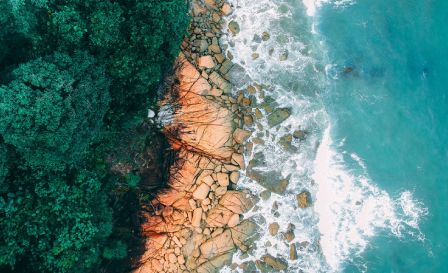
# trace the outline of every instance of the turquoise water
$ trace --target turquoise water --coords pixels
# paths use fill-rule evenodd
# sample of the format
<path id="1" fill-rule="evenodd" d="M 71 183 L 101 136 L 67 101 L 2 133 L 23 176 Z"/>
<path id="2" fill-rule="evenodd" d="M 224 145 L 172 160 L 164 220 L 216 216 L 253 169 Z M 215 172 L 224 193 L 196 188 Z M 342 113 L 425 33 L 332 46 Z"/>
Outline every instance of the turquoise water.
<path id="1" fill-rule="evenodd" d="M 247 161 L 256 156 L 263 162 L 260 171 L 273 172 L 289 179 L 289 184 L 285 192 L 259 201 L 257 209 L 249 214 L 259 219 L 260 235 L 256 249 L 245 258 L 237 257 L 241 262 L 255 261 L 267 253 L 288 260 L 288 272 L 320 273 L 325 272 L 405 272 L 448 272 L 448 261 L 445 257 L 448 252 L 448 219 L 445 215 L 448 207 L 448 148 L 445 142 L 448 138 L 448 67 L 448 2 L 440 0 L 257 0 L 230 0 L 236 9 L 226 20 L 239 22 L 240 34 L 224 36 L 223 41 L 234 57 L 233 61 L 241 66 L 249 77 L 236 83 L 236 90 L 243 90 L 255 81 L 266 86 L 263 91 L 275 100 L 275 107 L 289 107 L 292 115 L 278 126 L 270 129 L 265 119 L 258 119 L 254 135 L 264 140 L 262 144 L 254 145 L 252 153 L 247 154 Z M 293 223 L 296 238 L 287 244 L 282 236 L 269 234 L 268 224 L 277 222 L 282 233 Z M 296 204 L 296 194 L 305 189 L 311 194 L 312 206 L 301 210 Z M 308 132 L 304 140 L 293 139 L 290 150 L 282 144 L 282 138 L 298 129 Z M 243 174 L 238 186 L 259 194 L 265 189 Z M 299 260 L 289 260 L 289 246 L 293 243 L 298 247 Z M 263 42 L 260 38 L 264 30 L 271 37 Z M 258 104 L 266 100 L 258 94 L 254 99 Z M 260 55 L 257 59 L 252 58 L 254 52 Z M 235 272 L 230 269 L 220 272 Z"/>
<path id="2" fill-rule="evenodd" d="M 420 200 L 428 210 L 428 215 L 422 218 L 419 229 L 424 237 L 423 242 L 408 234 L 399 238 L 387 232 L 380 232 L 370 240 L 366 250 L 357 258 L 344 264 L 344 272 L 359 272 L 363 267 L 368 272 L 448 272 L 448 213 L 448 63 L 448 1 L 442 0 L 423 1 L 419 0 L 357 0 L 347 5 L 323 4 L 315 15 L 316 28 L 325 45 L 327 62 L 332 65 L 328 70 L 329 87 L 323 96 L 324 104 L 332 124 L 332 137 L 334 142 L 345 140 L 338 150 L 345 153 L 345 162 L 353 172 L 367 172 L 371 181 L 396 198 L 402 190 L 410 190 L 415 200 Z M 360 157 L 365 167 L 365 171 L 350 156 L 351 152 Z"/>

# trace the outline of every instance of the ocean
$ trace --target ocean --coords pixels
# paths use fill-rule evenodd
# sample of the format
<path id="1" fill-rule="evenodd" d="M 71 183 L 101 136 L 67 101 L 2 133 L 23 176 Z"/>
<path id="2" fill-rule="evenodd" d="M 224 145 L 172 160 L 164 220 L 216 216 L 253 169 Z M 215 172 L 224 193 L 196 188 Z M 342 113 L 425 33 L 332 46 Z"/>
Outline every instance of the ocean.
<path id="1" fill-rule="evenodd" d="M 272 194 L 268 199 L 260 201 L 256 210 L 246 215 L 257 220 L 261 228 L 257 248 L 246 256 L 237 254 L 233 257 L 240 263 L 254 261 L 267 253 L 287 260 L 289 272 L 448 272 L 448 261 L 445 257 L 448 252 L 448 219 L 446 212 L 448 208 L 448 96 L 448 26 L 448 2 L 441 0 L 373 0 L 302 0 L 232 0 L 235 10 L 226 20 L 239 22 L 240 32 L 221 39 L 250 80 L 236 82 L 235 91 L 255 82 L 262 85 L 264 94 L 257 94 L 256 101 L 262 104 L 269 95 L 275 102 L 272 107 L 291 107 L 292 115 L 280 125 L 270 129 L 266 118 L 259 119 L 253 138 L 261 139 L 248 156 L 247 162 L 256 157 L 265 163 L 257 168 L 261 172 L 275 171 L 290 180 L 285 194 Z M 296 194 L 304 190 L 311 194 L 312 206 L 305 209 L 297 208 Z M 265 189 L 244 175 L 240 188 L 248 188 L 257 195 Z M 306 139 L 293 139 L 289 146 L 284 144 L 284 137 L 297 130 L 305 131 Z M 285 242 L 281 232 L 286 232 L 291 223 L 296 237 L 289 243 Z M 298 260 L 288 261 L 290 244 L 297 244 Z M 280 225 L 280 233 L 272 237 L 267 227 L 274 222 Z M 269 113 L 265 109 L 261 109 L 266 117 Z"/>

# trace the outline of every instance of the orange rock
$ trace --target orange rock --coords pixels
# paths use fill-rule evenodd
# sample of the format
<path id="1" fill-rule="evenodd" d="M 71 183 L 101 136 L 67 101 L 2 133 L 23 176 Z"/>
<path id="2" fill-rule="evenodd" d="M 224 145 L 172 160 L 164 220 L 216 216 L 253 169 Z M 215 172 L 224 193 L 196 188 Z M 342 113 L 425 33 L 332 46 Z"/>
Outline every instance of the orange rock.
<path id="1" fill-rule="evenodd" d="M 234 213 L 241 214 L 242 214 L 248 211 L 253 207 L 254 203 L 250 195 L 247 195 L 246 193 L 235 191 L 227 191 L 222 197 L 219 202 L 221 206 L 226 208 Z"/>
<path id="2" fill-rule="evenodd" d="M 147 239 L 145 243 L 145 249 L 147 250 L 141 258 L 140 261 L 144 262 L 153 257 L 157 252 L 158 251 L 163 248 L 168 238 L 169 237 L 165 234 L 149 234 L 151 235 L 147 237 Z"/>
<path id="3" fill-rule="evenodd" d="M 172 206 L 177 209 L 184 211 L 191 211 L 192 209 L 189 203 L 190 196 L 185 196 L 175 202 Z"/>
<path id="4" fill-rule="evenodd" d="M 240 144 L 243 143 L 250 137 L 251 133 L 251 132 L 238 128 L 234 130 L 233 137 L 234 138 L 236 142 Z"/>
<path id="5" fill-rule="evenodd" d="M 157 197 L 158 201 L 162 204 L 166 206 L 170 206 L 175 202 L 185 196 L 185 194 L 186 193 L 171 189 L 159 194 Z"/>
<path id="6" fill-rule="evenodd" d="M 220 255 L 228 252 L 234 249 L 235 247 L 232 238 L 230 230 L 225 230 L 224 232 L 217 236 L 208 240 L 200 246 L 201 253 L 201 257 L 205 258 L 206 259 Z"/>
<path id="7" fill-rule="evenodd" d="M 222 206 L 218 205 L 209 211 L 206 219 L 206 223 L 211 227 L 222 227 L 226 225 L 233 214 L 230 210 Z"/>
<path id="8" fill-rule="evenodd" d="M 218 173 L 217 176 L 217 180 L 219 185 L 223 187 L 227 187 L 229 184 L 229 175 L 226 173 Z"/>
<path id="9" fill-rule="evenodd" d="M 208 68 L 212 68 L 216 65 L 212 57 L 213 56 L 207 55 L 199 58 L 198 63 L 199 66 L 202 67 Z M 209 90 L 208 88 L 207 90 Z"/>
<path id="10" fill-rule="evenodd" d="M 200 227 L 200 224 L 202 216 L 202 210 L 203 212 L 202 208 L 197 208 L 193 211 L 192 222 L 192 226 L 196 227 Z"/>
<path id="11" fill-rule="evenodd" d="M 232 13 L 232 9 L 230 5 L 231 4 L 225 3 L 224 4 L 221 9 L 221 12 L 224 13 L 222 14 L 226 16 Z"/>
<path id="12" fill-rule="evenodd" d="M 239 214 L 233 214 L 230 218 L 227 224 L 230 227 L 234 227 L 239 224 L 240 220 L 240 218 Z"/>
<path id="13" fill-rule="evenodd" d="M 159 233 L 174 232 L 179 231 L 182 227 L 169 222 L 164 221 L 162 217 L 160 216 L 156 216 L 148 215 L 145 222 L 141 225 L 142 233 L 145 234 Z"/>
<path id="14" fill-rule="evenodd" d="M 211 87 L 201 83 L 202 76 L 192 64 L 185 60 L 183 60 L 178 70 L 180 84 L 178 94 L 168 94 L 176 98 L 176 106 L 171 122 L 165 126 L 164 130 L 172 145 L 215 157 L 221 159 L 230 158 L 233 149 L 229 141 L 232 137 L 233 125 L 233 113 L 228 109 L 202 96 L 204 87 L 209 91 Z"/>
<path id="15" fill-rule="evenodd" d="M 198 187 L 193 193 L 193 198 L 198 200 L 202 200 L 206 198 L 207 197 L 210 190 L 210 186 L 204 183 L 203 183 L 198 186 Z"/>

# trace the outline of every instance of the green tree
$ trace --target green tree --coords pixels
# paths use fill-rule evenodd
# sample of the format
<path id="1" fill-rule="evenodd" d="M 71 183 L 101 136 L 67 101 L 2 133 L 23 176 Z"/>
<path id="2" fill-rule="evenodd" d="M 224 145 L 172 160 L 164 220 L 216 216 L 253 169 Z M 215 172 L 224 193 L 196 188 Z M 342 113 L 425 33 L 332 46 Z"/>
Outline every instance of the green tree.
<path id="1" fill-rule="evenodd" d="M 7 190 L 7 188 L 4 182 L 9 171 L 8 157 L 8 153 L 7 148 L 5 144 L 0 141 L 0 194 L 2 194 L 6 192 Z"/>
<path id="2" fill-rule="evenodd" d="M 74 7 L 70 6 L 62 6 L 60 10 L 55 11 L 52 15 L 52 25 L 55 29 L 53 34 L 58 38 L 57 41 L 62 42 L 62 45 L 72 46 L 80 43 L 84 35 L 87 31 L 86 23 L 79 13 Z"/>
<path id="3" fill-rule="evenodd" d="M 92 44 L 99 47 L 106 48 L 110 48 L 117 45 L 123 38 L 121 31 L 121 25 L 125 19 L 123 16 L 123 11 L 120 5 L 116 2 L 113 3 L 108 1 L 101 1 L 96 4 L 96 7 L 89 17 L 90 19 L 90 28 L 89 37 Z"/>
<path id="4" fill-rule="evenodd" d="M 18 152 L 22 154 L 30 167 L 50 170 L 63 170 L 66 165 L 73 165 L 82 161 L 89 150 L 89 146 L 97 141 L 101 133 L 104 115 L 108 108 L 109 98 L 109 83 L 103 68 L 95 65 L 94 59 L 85 53 L 79 51 L 74 58 L 58 53 L 44 58 L 40 58 L 20 66 L 12 72 L 14 79 L 6 86 L 0 87 L 0 128 L 5 142 L 14 146 Z"/>
<path id="5" fill-rule="evenodd" d="M 141 167 L 135 161 L 135 155 L 144 153 L 153 138 L 153 132 L 142 125 L 146 110 L 157 96 L 157 89 L 165 73 L 171 68 L 188 22 L 186 1 L 165 0 L 0 0 L 0 143 L 0 266 L 8 265 L 16 272 L 97 272 L 106 265 L 109 269 L 119 264 L 117 271 L 122 272 L 129 270 L 118 261 L 125 258 L 139 241 L 133 234 L 139 234 L 134 223 L 139 207 L 138 195 Z M 126 178 L 110 172 L 109 167 L 118 161 L 132 166 L 132 172 Z"/>
<path id="6" fill-rule="evenodd" d="M 0 264 L 9 264 L 13 266 L 16 262 L 16 259 L 24 256 L 30 260 L 32 265 L 37 265 L 41 272 L 84 272 L 96 264 L 101 254 L 101 246 L 112 231 L 112 213 L 107 204 L 107 198 L 99 178 L 95 173 L 81 170 L 71 177 L 65 177 L 50 175 L 40 177 L 25 175 L 15 180 L 15 193 L 0 199 L 0 260 Z"/>

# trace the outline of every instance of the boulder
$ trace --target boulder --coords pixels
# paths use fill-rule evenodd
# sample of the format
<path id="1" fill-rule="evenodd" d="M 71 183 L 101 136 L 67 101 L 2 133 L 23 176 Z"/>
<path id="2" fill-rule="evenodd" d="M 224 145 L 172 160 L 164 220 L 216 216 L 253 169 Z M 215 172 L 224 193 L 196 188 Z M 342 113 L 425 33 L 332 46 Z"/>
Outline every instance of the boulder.
<path id="1" fill-rule="evenodd" d="M 237 247 L 243 251 L 246 251 L 253 246 L 254 242 L 259 238 L 258 227 L 254 220 L 249 218 L 244 220 L 239 224 L 236 226 L 231 228 L 231 232 L 233 241 Z"/>
<path id="2" fill-rule="evenodd" d="M 213 68 L 216 65 L 214 61 L 212 56 L 208 55 L 204 56 L 203 56 L 198 59 L 198 65 L 201 67 L 209 68 Z"/>
<path id="3" fill-rule="evenodd" d="M 226 173 L 217 173 L 217 180 L 219 185 L 223 187 L 227 187 L 229 184 L 229 175 Z"/>
<path id="4" fill-rule="evenodd" d="M 210 190 L 210 186 L 205 183 L 201 183 L 193 193 L 193 198 L 197 199 L 198 200 L 202 200 L 206 198 L 207 197 Z"/>
<path id="5" fill-rule="evenodd" d="M 288 59 L 289 52 L 287 51 L 289 50 L 286 50 L 282 51 L 279 57 L 280 62 L 281 61 L 284 61 Z"/>
<path id="6" fill-rule="evenodd" d="M 270 36 L 271 35 L 267 32 L 265 30 L 262 34 L 262 40 L 265 41 L 269 40 Z"/>
<path id="7" fill-rule="evenodd" d="M 216 187 L 215 194 L 216 196 L 220 196 L 224 195 L 227 191 L 227 185 L 226 187 L 222 186 L 221 186 L 217 188 Z"/>
<path id="8" fill-rule="evenodd" d="M 198 48 L 200 52 L 205 52 L 207 50 L 208 46 L 208 44 L 206 40 L 196 40 L 193 42 L 194 46 Z"/>
<path id="9" fill-rule="evenodd" d="M 215 44 L 213 44 L 208 47 L 208 48 L 211 52 L 216 53 L 216 54 L 221 53 L 221 49 L 220 49 L 219 45 Z"/>
<path id="10" fill-rule="evenodd" d="M 209 259 L 224 254 L 233 250 L 234 250 L 235 246 L 233 242 L 232 237 L 231 231 L 227 229 L 224 232 L 217 236 L 210 239 L 203 243 L 200 247 L 201 253 L 201 257 L 207 259 Z"/>
<path id="11" fill-rule="evenodd" d="M 299 208 L 306 208 L 310 206 L 311 206 L 311 194 L 307 191 L 305 190 L 300 193 L 296 195 L 297 203 Z"/>
<path id="12" fill-rule="evenodd" d="M 230 218 L 227 224 L 230 227 L 234 227 L 239 224 L 240 220 L 240 218 L 239 214 L 233 214 Z"/>
<path id="13" fill-rule="evenodd" d="M 243 262 L 239 267 L 244 271 L 242 272 L 253 273 L 257 272 L 257 269 L 255 263 L 252 261 L 247 261 L 245 262 Z"/>
<path id="14" fill-rule="evenodd" d="M 218 62 L 219 63 L 223 63 L 225 59 L 224 55 L 222 54 L 215 54 L 215 57 Z"/>
<path id="15" fill-rule="evenodd" d="M 233 153 L 232 156 L 232 160 L 237 164 L 241 167 L 240 168 L 244 169 L 245 167 L 244 158 L 242 154 L 237 153 Z"/>
<path id="16" fill-rule="evenodd" d="M 235 184 L 238 182 L 240 174 L 238 173 L 240 172 L 235 171 L 231 173 L 230 176 L 230 181 Z"/>
<path id="17" fill-rule="evenodd" d="M 250 77 L 249 76 L 241 65 L 237 64 L 233 64 L 230 68 L 226 73 L 223 73 L 225 78 L 233 84 L 233 85 L 240 86 L 244 85 L 246 82 L 250 81 Z M 223 68 L 222 66 L 221 69 Z"/>
<path id="18" fill-rule="evenodd" d="M 221 227 L 225 226 L 228 222 L 230 218 L 234 213 L 228 209 L 220 205 L 218 205 L 210 210 L 208 213 L 205 221 L 209 227 Z"/>
<path id="19" fill-rule="evenodd" d="M 278 125 L 287 119 L 291 114 L 291 109 L 289 108 L 276 108 L 268 117 L 268 124 L 271 128 L 276 126 Z"/>
<path id="20" fill-rule="evenodd" d="M 254 206 L 254 202 L 253 197 L 245 193 L 237 191 L 227 191 L 221 198 L 219 202 L 220 206 L 221 206 L 237 214 L 242 214 L 248 211 Z"/>
<path id="21" fill-rule="evenodd" d="M 225 93 L 226 93 L 230 92 L 231 87 L 230 83 L 223 78 L 215 71 L 210 74 L 209 79 L 219 88 Z"/>
<path id="22" fill-rule="evenodd" d="M 285 151 L 292 152 L 297 152 L 297 147 L 293 146 L 292 143 L 293 136 L 291 134 L 287 134 L 281 137 L 278 143 L 283 147 Z"/>
<path id="23" fill-rule="evenodd" d="M 274 257 L 268 254 L 262 257 L 262 260 L 269 266 L 273 268 L 273 269 L 277 271 L 286 270 L 288 266 L 288 263 L 285 261 L 283 259 Z"/>
<path id="24" fill-rule="evenodd" d="M 216 4 L 215 0 L 204 0 L 204 2 L 206 5 L 207 6 L 211 8 L 216 9 L 217 7 L 217 2 Z"/>
<path id="25" fill-rule="evenodd" d="M 207 260 L 206 262 L 202 264 L 197 268 L 195 272 L 200 273 L 218 273 L 223 266 L 228 265 L 231 263 L 233 254 L 231 253 L 226 253 L 211 259 Z"/>
<path id="26" fill-rule="evenodd" d="M 197 208 L 193 211 L 192 222 L 192 226 L 195 227 L 200 227 L 201 220 L 202 216 L 202 212 L 203 212 L 202 208 Z"/>
<path id="27" fill-rule="evenodd" d="M 247 171 L 247 173 L 250 178 L 254 180 L 259 184 L 270 191 L 281 195 L 285 192 L 289 184 L 289 179 L 287 178 L 282 178 L 281 172 L 277 171 L 264 171 L 252 169 Z"/>
<path id="28" fill-rule="evenodd" d="M 230 60 L 225 60 L 222 64 L 219 70 L 223 75 L 227 74 L 231 68 L 232 68 L 233 64 Z"/>
<path id="29" fill-rule="evenodd" d="M 233 137 L 235 141 L 239 144 L 241 144 L 243 143 L 250 137 L 251 133 L 252 132 L 243 129 L 237 128 L 236 128 L 233 134 Z"/>
<path id="30" fill-rule="evenodd" d="M 293 242 L 290 246 L 290 250 L 289 259 L 292 260 L 297 260 L 298 258 L 296 246 L 295 242 L 294 244 Z"/>
<path id="31" fill-rule="evenodd" d="M 307 133 L 307 131 L 301 130 L 295 130 L 293 133 L 293 137 L 302 141 L 305 140 Z"/>
<path id="32" fill-rule="evenodd" d="M 265 201 L 269 199 L 271 195 L 271 192 L 268 190 L 264 190 L 264 191 L 260 193 L 260 195 L 261 199 Z"/>
<path id="33" fill-rule="evenodd" d="M 272 236 L 276 236 L 278 234 L 279 228 L 279 224 L 275 222 L 273 223 L 271 223 L 268 228 L 269 230 L 270 235 Z"/>
<path id="34" fill-rule="evenodd" d="M 232 12 L 232 6 L 231 8 L 230 4 L 226 3 L 224 3 L 221 9 L 221 13 L 222 12 L 224 16 L 227 16 L 231 14 Z"/>
<path id="35" fill-rule="evenodd" d="M 287 230 L 283 235 L 286 241 L 290 242 L 294 240 L 295 236 L 295 235 L 294 231 L 295 227 L 293 224 L 289 224 Z"/>
<path id="36" fill-rule="evenodd" d="M 240 28 L 238 23 L 235 21 L 231 21 L 230 23 L 229 21 L 228 27 L 229 31 L 234 35 L 238 34 L 240 32 Z"/>

